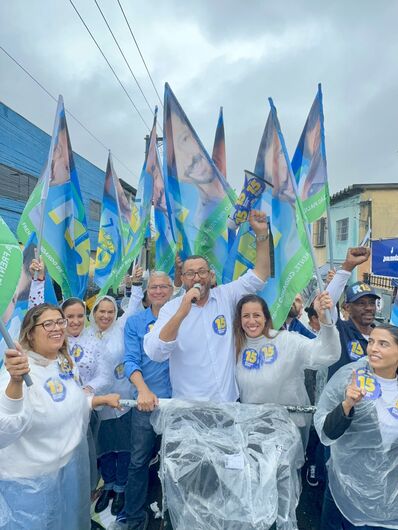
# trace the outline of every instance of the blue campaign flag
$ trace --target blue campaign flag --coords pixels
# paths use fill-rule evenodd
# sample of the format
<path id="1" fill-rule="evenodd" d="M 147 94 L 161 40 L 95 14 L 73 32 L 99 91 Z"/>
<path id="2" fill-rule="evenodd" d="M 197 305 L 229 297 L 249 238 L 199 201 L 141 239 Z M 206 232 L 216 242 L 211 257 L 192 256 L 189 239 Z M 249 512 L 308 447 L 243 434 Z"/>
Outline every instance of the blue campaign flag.
<path id="1" fill-rule="evenodd" d="M 219 171 L 224 177 L 226 179 L 227 174 L 226 167 L 226 154 L 225 133 L 224 126 L 223 107 L 220 107 L 219 117 L 216 130 L 215 137 L 212 154 L 212 159 L 214 163 Z"/>
<path id="2" fill-rule="evenodd" d="M 105 178 L 103 196 L 102 206 L 95 267 L 94 280 L 97 285 L 102 288 L 108 281 L 113 272 L 119 265 L 124 255 L 127 242 L 131 216 L 131 209 L 130 205 L 114 169 L 111 153 L 109 153 Z"/>
<path id="3" fill-rule="evenodd" d="M 176 245 L 174 239 L 166 200 L 163 174 L 157 147 L 156 129 L 157 107 L 155 108 L 155 118 L 149 141 L 147 160 L 147 171 L 152 175 L 153 181 L 153 186 L 152 201 L 154 208 L 155 232 L 155 268 L 165 272 L 170 276 L 173 272 L 176 250 Z"/>
<path id="4" fill-rule="evenodd" d="M 236 231 L 239 227 L 238 237 L 229 238 L 229 242 L 232 240 L 228 257 L 223 270 L 223 283 L 227 283 L 236 279 L 249 268 L 254 268 L 256 253 L 255 235 L 251 230 L 247 221 L 251 210 L 256 209 L 259 205 L 267 183 L 261 178 L 253 173 L 245 170 L 245 178 L 242 190 L 235 204 L 235 208 L 228 221 L 229 232 L 235 236 Z"/>
<path id="5" fill-rule="evenodd" d="M 302 209 L 308 223 L 314 222 L 325 214 L 327 206 L 330 202 L 328 184 L 326 156 L 323 109 L 321 85 L 319 83 L 318 91 L 308 116 L 291 163 L 293 172 L 295 176 L 298 189 L 299 197 L 302 202 Z"/>
<path id="6" fill-rule="evenodd" d="M 372 273 L 376 275 L 398 278 L 398 238 L 389 238 L 391 239 L 377 240 L 372 240 L 371 244 L 372 262 Z"/>
<path id="7" fill-rule="evenodd" d="M 70 141 L 62 96 L 60 96 L 58 103 L 49 155 L 46 166 L 22 213 L 17 232 L 20 240 L 25 244 L 33 232 L 40 243 L 40 251 L 50 275 L 60 285 L 64 298 L 73 296 L 84 298 L 88 281 L 90 254 L 90 244 L 84 207 Z"/>
<path id="8" fill-rule="evenodd" d="M 273 277 L 269 278 L 261 294 L 266 301 L 270 309 L 274 328 L 279 329 L 285 321 L 295 296 L 299 292 L 307 285 L 312 276 L 312 260 L 306 244 L 303 221 L 296 206 L 296 197 L 291 175 L 290 163 L 286 150 L 275 107 L 270 99 L 271 110 L 269 114 L 259 148 L 255 166 L 254 174 L 271 185 L 264 188 L 261 196 L 252 207 L 266 212 L 268 217 L 272 236 L 273 250 L 273 262 L 274 266 Z M 233 280 L 249 268 L 254 267 L 256 252 L 255 236 L 252 232 L 248 222 L 243 222 L 233 246 L 231 261 L 235 260 Z"/>
<path id="9" fill-rule="evenodd" d="M 205 256 L 214 267 L 218 282 L 221 281 L 223 267 L 228 254 L 227 219 L 235 200 L 235 194 L 208 154 L 168 84 L 165 85 L 164 122 L 164 167 L 166 198 L 172 224 L 173 233 L 181 258 L 185 259 L 188 255 L 197 254 Z"/>

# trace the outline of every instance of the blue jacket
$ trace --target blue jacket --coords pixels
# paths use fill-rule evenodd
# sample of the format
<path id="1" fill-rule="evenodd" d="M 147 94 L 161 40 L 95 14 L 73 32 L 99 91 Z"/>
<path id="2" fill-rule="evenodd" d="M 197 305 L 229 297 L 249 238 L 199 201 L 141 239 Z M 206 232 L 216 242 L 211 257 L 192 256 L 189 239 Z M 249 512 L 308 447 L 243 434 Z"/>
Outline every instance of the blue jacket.
<path id="1" fill-rule="evenodd" d="M 368 341 L 357 328 L 351 319 L 344 321 L 338 318 L 336 325 L 340 335 L 341 351 L 341 356 L 338 362 L 331 366 L 329 368 L 328 378 L 330 379 L 337 370 L 343 366 L 349 363 L 365 357 L 367 354 L 367 349 Z"/>

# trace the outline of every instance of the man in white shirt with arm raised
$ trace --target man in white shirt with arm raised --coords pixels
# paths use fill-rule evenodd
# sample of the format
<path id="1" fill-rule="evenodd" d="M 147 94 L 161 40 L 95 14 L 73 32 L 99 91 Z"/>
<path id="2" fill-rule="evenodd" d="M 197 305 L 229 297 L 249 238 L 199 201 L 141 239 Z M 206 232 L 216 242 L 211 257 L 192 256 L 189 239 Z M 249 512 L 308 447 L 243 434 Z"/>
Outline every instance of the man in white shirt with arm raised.
<path id="1" fill-rule="evenodd" d="M 152 360 L 161 362 L 169 358 L 170 379 L 173 391 L 173 397 L 182 399 L 209 400 L 220 402 L 236 401 L 238 394 L 235 378 L 235 352 L 232 328 L 236 304 L 242 296 L 262 290 L 270 270 L 268 229 L 265 212 L 254 210 L 250 213 L 249 222 L 256 236 L 256 261 L 254 269 L 248 271 L 236 281 L 211 289 L 210 265 L 205 257 L 191 256 L 184 261 L 182 276 L 186 292 L 184 296 L 172 300 L 165 304 L 160 311 L 158 319 L 150 332 L 144 338 L 144 350 Z"/>

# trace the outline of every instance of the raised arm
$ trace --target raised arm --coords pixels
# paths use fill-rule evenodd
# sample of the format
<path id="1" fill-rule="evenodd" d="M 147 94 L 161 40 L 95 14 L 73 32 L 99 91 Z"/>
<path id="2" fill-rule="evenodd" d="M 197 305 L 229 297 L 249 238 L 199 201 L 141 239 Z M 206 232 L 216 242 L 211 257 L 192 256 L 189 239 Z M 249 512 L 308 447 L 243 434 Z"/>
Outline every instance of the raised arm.
<path id="1" fill-rule="evenodd" d="M 315 298 L 314 307 L 317 312 L 321 324 L 321 328 L 319 334 L 315 339 L 311 339 L 301 336 L 295 336 L 295 339 L 298 343 L 298 351 L 302 367 L 316 370 L 323 367 L 327 367 L 335 363 L 340 358 L 341 352 L 341 348 L 338 331 L 334 324 L 327 324 L 325 311 L 332 307 L 333 301 L 326 290 Z"/>
<path id="2" fill-rule="evenodd" d="M 266 217 L 266 213 L 258 210 L 251 210 L 249 217 L 249 223 L 256 236 L 256 258 L 254 272 L 259 279 L 266 281 L 270 274 L 270 263 L 269 240 L 269 235 Z"/>

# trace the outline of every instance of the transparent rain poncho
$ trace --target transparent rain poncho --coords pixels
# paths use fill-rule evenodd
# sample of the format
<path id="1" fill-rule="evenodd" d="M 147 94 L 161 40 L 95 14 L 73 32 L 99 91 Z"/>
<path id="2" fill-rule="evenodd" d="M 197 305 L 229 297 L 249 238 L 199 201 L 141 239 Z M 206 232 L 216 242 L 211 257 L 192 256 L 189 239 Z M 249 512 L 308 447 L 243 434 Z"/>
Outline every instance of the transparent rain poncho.
<path id="1" fill-rule="evenodd" d="M 238 403 L 218 404 L 206 402 L 184 402 L 171 399 L 168 404 L 160 407 L 152 414 L 151 422 L 156 432 L 163 435 L 161 450 L 161 477 L 165 505 L 169 511 L 174 530 L 185 530 L 189 528 L 197 530 L 268 530 L 277 519 L 277 528 L 283 530 L 297 530 L 295 511 L 300 493 L 299 470 L 303 463 L 303 453 L 300 434 L 284 408 L 273 405 L 245 405 Z"/>
<path id="2" fill-rule="evenodd" d="M 331 493 L 341 513 L 354 525 L 380 526 L 394 529 L 398 529 L 398 401 L 393 409 L 383 402 L 382 395 L 377 399 L 364 399 L 355 406 L 354 413 L 351 424 L 340 438 L 332 440 L 325 435 L 323 428 L 326 416 L 345 398 L 345 389 L 351 381 L 353 368 L 365 378 L 372 374 L 365 358 L 344 366 L 332 377 L 322 393 L 314 419 L 316 429 L 323 444 L 331 446 L 331 456 L 328 462 L 328 474 Z M 368 389 L 373 389 L 372 382 L 366 382 Z M 394 422 L 394 413 L 395 409 L 397 414 Z"/>

